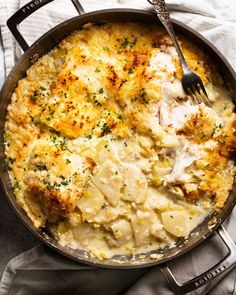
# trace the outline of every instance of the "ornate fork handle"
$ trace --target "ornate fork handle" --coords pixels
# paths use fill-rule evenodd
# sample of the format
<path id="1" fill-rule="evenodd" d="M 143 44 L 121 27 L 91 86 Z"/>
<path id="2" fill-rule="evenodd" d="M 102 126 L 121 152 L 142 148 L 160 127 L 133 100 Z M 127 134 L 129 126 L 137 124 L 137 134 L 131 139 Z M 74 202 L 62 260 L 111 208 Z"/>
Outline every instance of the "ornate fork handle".
<path id="1" fill-rule="evenodd" d="M 184 57 L 181 49 L 177 40 L 172 24 L 168 10 L 166 4 L 164 0 L 148 0 L 148 2 L 152 5 L 155 10 L 158 17 L 164 26 L 171 38 L 173 42 L 181 62 L 183 70 L 183 73 L 186 74 L 190 73 L 191 71 L 188 66 Z"/>
<path id="2" fill-rule="evenodd" d="M 171 23 L 170 16 L 165 3 L 163 0 L 152 0 L 154 1 L 149 0 L 148 1 L 154 8 L 161 22 L 166 25 L 171 25 Z"/>

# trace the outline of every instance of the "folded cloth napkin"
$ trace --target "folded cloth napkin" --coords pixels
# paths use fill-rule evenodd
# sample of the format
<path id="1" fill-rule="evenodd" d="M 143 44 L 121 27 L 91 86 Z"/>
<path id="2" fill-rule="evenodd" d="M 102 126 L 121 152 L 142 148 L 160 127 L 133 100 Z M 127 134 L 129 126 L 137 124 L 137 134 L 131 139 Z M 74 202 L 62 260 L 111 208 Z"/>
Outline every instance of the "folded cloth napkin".
<path id="1" fill-rule="evenodd" d="M 98 268 L 81 264 L 68 259 L 41 244 L 18 256 L 9 262 L 3 274 L 0 287 L 0 295 L 38 295 L 47 294 L 54 295 L 67 294 L 91 295 L 95 294 L 116 295 L 165 295 L 174 294 L 168 285 L 158 266 L 146 269 L 128 270 L 114 270 Z M 236 3 L 232 0 L 200 0 L 196 1 L 186 0 L 169 0 L 168 3 L 172 18 L 183 22 L 198 31 L 211 41 L 224 55 L 236 70 L 236 58 L 235 54 L 236 46 Z M 192 278 L 210 268 L 222 259 L 227 253 L 227 249 L 217 235 L 213 236 L 193 250 L 168 264 L 179 282 L 183 282 Z M 68 4 L 68 0 L 57 0 L 56 3 L 51 3 L 31 16 L 20 25 L 20 29 L 26 40 L 30 44 L 47 30 L 66 19 L 77 14 L 74 7 Z M 24 0 L 0 0 L 0 27 L 1 31 L 0 54 L 0 67 L 5 70 L 0 72 L 0 84 L 4 79 L 22 52 L 19 47 L 11 36 L 6 26 L 6 20 L 20 7 L 28 2 Z M 217 295 L 236 294 L 236 269 L 229 273 L 221 280 L 217 279 L 191 294 L 206 294 Z M 86 12 L 105 8 L 126 7 L 152 9 L 145 0 L 140 0 L 138 4 L 136 0 L 82 0 Z M 236 208 L 224 224 L 232 239 L 236 242 L 236 233 L 234 229 L 234 222 L 236 222 Z"/>

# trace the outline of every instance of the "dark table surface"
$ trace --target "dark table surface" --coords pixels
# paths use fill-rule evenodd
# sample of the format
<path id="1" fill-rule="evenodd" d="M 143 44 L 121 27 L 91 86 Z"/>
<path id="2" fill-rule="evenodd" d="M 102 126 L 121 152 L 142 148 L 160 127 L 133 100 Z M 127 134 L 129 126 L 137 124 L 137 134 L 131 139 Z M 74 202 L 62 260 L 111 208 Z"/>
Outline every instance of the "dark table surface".
<path id="1" fill-rule="evenodd" d="M 10 207 L 1 189 L 0 190 L 0 279 L 4 269 L 6 265 L 11 259 L 36 245 L 38 241 L 33 235 L 22 223 L 18 218 Z"/>

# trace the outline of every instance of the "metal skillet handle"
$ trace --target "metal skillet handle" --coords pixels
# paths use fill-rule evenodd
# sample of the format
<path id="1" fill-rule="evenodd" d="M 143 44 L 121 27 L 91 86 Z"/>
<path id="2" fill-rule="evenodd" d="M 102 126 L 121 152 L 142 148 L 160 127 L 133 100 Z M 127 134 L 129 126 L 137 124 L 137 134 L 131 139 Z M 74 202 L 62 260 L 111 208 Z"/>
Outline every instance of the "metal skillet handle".
<path id="1" fill-rule="evenodd" d="M 189 281 L 182 284 L 178 283 L 175 278 L 170 269 L 165 266 L 160 268 L 163 274 L 167 280 L 170 286 L 176 294 L 184 294 L 192 291 L 199 288 L 208 283 L 217 277 L 222 275 L 222 279 L 236 264 L 236 246 L 234 242 L 233 242 L 228 234 L 223 227 L 220 227 L 217 232 L 229 250 L 229 254 L 222 260 L 217 264 L 209 270 L 205 272 L 197 277 Z"/>
<path id="2" fill-rule="evenodd" d="M 18 29 L 18 26 L 23 20 L 43 6 L 53 1 L 54 0 L 33 0 L 21 8 L 13 15 L 8 19 L 7 23 L 8 27 L 15 38 L 23 50 L 26 51 L 29 47 L 29 46 L 24 38 L 21 34 Z M 79 14 L 83 14 L 84 10 L 82 6 L 79 1 L 80 0 L 71 0 L 72 2 Z"/>

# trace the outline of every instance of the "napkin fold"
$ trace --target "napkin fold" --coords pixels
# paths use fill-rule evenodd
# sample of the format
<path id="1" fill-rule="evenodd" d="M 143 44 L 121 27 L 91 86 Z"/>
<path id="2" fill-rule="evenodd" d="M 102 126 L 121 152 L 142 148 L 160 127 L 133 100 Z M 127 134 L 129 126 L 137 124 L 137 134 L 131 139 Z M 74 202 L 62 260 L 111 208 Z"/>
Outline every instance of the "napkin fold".
<path id="1" fill-rule="evenodd" d="M 161 272 L 159 266 L 144 269 L 128 270 L 115 270 L 98 268 L 75 262 L 60 255 L 44 245 L 40 244 L 32 249 L 16 257 L 9 262 L 3 274 L 0 286 L 0 295 L 40 295 L 44 294 L 57 295 L 65 294 L 94 295 L 173 295 L 174 293 L 169 287 L 167 282 Z M 186 24 L 199 32 L 212 42 L 220 50 L 236 70 L 236 2 L 232 0 L 200 0 L 196 1 L 186 0 L 169 0 L 167 2 L 171 13 L 171 17 Z M 219 237 L 215 234 L 195 249 L 168 264 L 179 282 L 183 282 L 190 279 L 207 270 L 221 260 L 227 253 L 227 249 Z M 25 20 L 20 26 L 20 31 L 29 44 L 33 43 L 37 38 L 57 24 L 78 14 L 69 0 L 56 0 L 44 7 Z M 0 28 L 1 32 L 0 49 L 0 86 L 11 69 L 21 55 L 22 51 L 11 35 L 6 25 L 6 21 L 15 11 L 28 2 L 24 0 L 0 0 Z M 203 294 L 220 295 L 236 294 L 236 270 L 233 270 L 218 283 L 220 278 L 214 280 L 209 284 L 191 293 L 193 295 Z M 150 5 L 144 0 L 118 0 L 82 0 L 81 2 L 86 12 L 107 8 L 128 7 L 146 9 L 151 9 Z M 224 225 L 233 240 L 236 241 L 236 233 L 233 226 L 236 221 L 236 208 L 227 220 Z"/>

